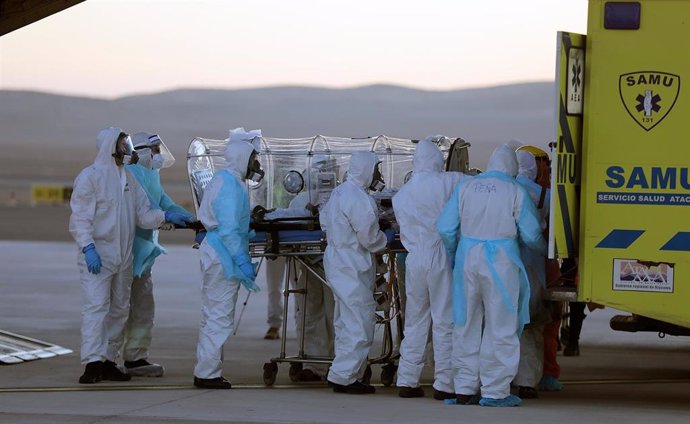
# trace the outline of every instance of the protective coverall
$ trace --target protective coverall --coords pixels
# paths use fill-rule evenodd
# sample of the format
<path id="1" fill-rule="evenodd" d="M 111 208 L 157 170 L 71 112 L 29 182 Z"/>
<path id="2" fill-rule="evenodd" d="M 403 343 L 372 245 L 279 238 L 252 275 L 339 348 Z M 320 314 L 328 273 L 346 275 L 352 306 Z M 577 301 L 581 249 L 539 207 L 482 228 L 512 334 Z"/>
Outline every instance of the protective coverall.
<path id="1" fill-rule="evenodd" d="M 207 235 L 200 247 L 200 257 L 202 276 L 202 312 L 197 349 L 197 363 L 194 370 L 194 376 L 203 379 L 221 378 L 224 344 L 233 331 L 235 307 L 239 289 L 241 284 L 250 291 L 258 291 L 253 275 L 249 275 L 241 268 L 250 262 L 248 242 L 254 233 L 249 228 L 250 217 L 249 198 L 245 178 L 250 157 L 254 149 L 252 145 L 243 141 L 228 143 L 225 153 L 227 168 L 217 172 L 205 188 L 198 217 L 208 231 Z"/>
<path id="2" fill-rule="evenodd" d="M 108 360 L 114 362 L 120 350 L 125 323 L 128 317 L 133 263 L 132 251 L 136 227 L 151 229 L 159 227 L 165 221 L 165 214 L 163 210 L 152 209 L 148 197 L 133 175 L 123 167 L 117 167 L 112 156 L 122 129 L 111 127 L 100 131 L 98 135 L 99 152 L 94 164 L 84 169 L 76 178 L 70 204 L 72 212 L 69 224 L 69 229 L 79 248 L 78 263 L 84 299 L 81 332 L 82 339 L 81 352 L 81 363 Z M 93 274 L 88 271 L 82 249 L 93 242 L 102 262 L 100 273 Z"/>
<path id="3" fill-rule="evenodd" d="M 327 235 L 328 244 L 324 256 L 324 265 L 328 284 L 332 291 L 335 299 L 334 323 L 335 331 L 335 356 L 328 374 L 328 381 L 345 387 L 361 379 L 366 368 L 369 350 L 373 342 L 376 303 L 373 297 L 375 270 L 374 252 L 382 251 L 387 246 L 387 238 L 379 228 L 377 205 L 367 191 L 373 180 L 373 173 L 378 161 L 376 155 L 371 152 L 356 152 L 352 155 L 348 173 L 348 179 L 333 190 L 330 198 L 319 214 L 321 227 Z"/>
<path id="4" fill-rule="evenodd" d="M 397 385 L 401 387 L 417 387 L 424 367 L 426 348 L 430 329 L 432 330 L 435 366 L 433 387 L 440 392 L 453 393 L 452 352 L 452 334 L 453 328 L 451 294 L 452 280 L 450 260 L 435 225 L 442 210 L 463 174 L 455 172 L 444 172 L 443 156 L 437 146 L 428 140 L 422 140 L 417 145 L 413 159 L 413 173 L 411 178 L 392 199 L 396 219 L 400 227 L 400 238 L 408 253 L 405 264 L 405 288 L 407 300 L 406 304 L 404 337 L 400 349 L 401 357 L 398 368 Z"/>
<path id="5" fill-rule="evenodd" d="M 438 220 L 437 229 L 450 255 L 456 259 L 453 274 L 453 310 L 455 326 L 453 344 L 456 394 L 469 396 L 478 394 L 481 388 L 481 404 L 502 406 L 506 400 L 512 404 L 519 404 L 519 398 L 510 395 L 510 385 L 517 371 L 519 360 L 519 335 L 529 319 L 529 282 L 519 253 L 518 236 L 529 248 L 544 251 L 541 223 L 537 212 L 527 193 L 515 180 L 518 168 L 515 152 L 505 145 L 496 149 L 489 160 L 487 172 L 460 182 Z"/>
<path id="6" fill-rule="evenodd" d="M 155 306 L 153 294 L 152 267 L 157 257 L 167 251 L 158 243 L 159 229 L 148 230 L 137 227 L 133 248 L 133 271 L 134 277 L 132 285 L 129 316 L 125 329 L 125 335 L 123 351 L 123 358 L 127 364 L 148 359 L 154 322 Z M 148 196 L 152 206 L 165 211 L 173 211 L 185 215 L 190 221 L 194 218 L 193 214 L 175 203 L 165 192 L 160 179 L 160 169 L 155 169 L 152 164 L 153 153 L 149 148 L 139 149 L 152 143 L 161 143 L 160 139 L 154 134 L 143 132 L 133 135 L 134 148 L 139 150 L 139 160 L 138 164 L 127 165 L 127 169 L 133 174 Z M 163 374 L 163 367 L 156 364 L 150 364 L 132 368 L 128 367 L 128 372 L 133 375 L 150 376 L 159 376 Z"/>
<path id="7" fill-rule="evenodd" d="M 525 328 L 520 339 L 520 360 L 517 374 L 513 383 L 522 388 L 536 388 L 542 376 L 543 370 L 544 346 L 544 326 L 549 320 L 549 313 L 542 301 L 542 292 L 546 286 L 546 259 L 542 252 L 535 251 L 521 243 L 520 248 L 521 256 L 530 281 L 530 300 L 529 304 L 530 316 L 530 323 Z M 542 202 L 542 208 L 538 209 L 542 226 L 542 230 L 546 228 L 545 218 L 548 219 L 549 190 L 536 183 L 537 169 L 536 160 L 531 153 L 524 151 L 516 151 L 519 167 L 516 179 L 526 190 L 535 206 Z"/>

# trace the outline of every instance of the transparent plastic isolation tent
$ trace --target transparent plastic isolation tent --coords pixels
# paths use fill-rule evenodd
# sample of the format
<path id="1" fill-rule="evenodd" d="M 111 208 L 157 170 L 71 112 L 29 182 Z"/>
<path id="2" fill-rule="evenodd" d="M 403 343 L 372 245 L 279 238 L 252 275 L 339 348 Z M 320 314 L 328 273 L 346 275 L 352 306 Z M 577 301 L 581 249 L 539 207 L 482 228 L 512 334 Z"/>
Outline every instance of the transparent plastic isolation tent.
<path id="1" fill-rule="evenodd" d="M 416 140 L 388 137 L 384 135 L 364 138 L 344 138 L 318 135 L 310 138 L 287 139 L 264 137 L 255 137 L 253 144 L 260 147 L 259 159 L 266 174 L 260 183 L 248 182 L 251 206 L 261 205 L 267 208 L 287 208 L 291 200 L 300 193 L 309 193 L 311 204 L 323 204 L 335 187 L 344 181 L 352 152 L 358 151 L 373 151 L 381 162 L 380 169 L 389 192 L 395 193 L 410 177 L 412 172 L 412 162 Z M 196 137 L 190 144 L 187 156 L 188 173 L 196 208 L 200 204 L 203 188 L 215 172 L 225 167 L 224 153 L 228 140 L 216 140 Z M 461 139 L 440 136 L 434 139 L 444 156 L 449 170 L 466 172 L 468 168 L 468 143 Z"/>

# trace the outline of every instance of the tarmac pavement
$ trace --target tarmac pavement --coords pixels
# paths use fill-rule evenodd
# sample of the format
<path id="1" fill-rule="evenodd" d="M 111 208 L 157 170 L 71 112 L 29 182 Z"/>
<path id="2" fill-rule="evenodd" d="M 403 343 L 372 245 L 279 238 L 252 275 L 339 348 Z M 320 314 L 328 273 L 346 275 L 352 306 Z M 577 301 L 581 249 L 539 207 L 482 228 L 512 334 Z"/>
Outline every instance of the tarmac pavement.
<path id="1" fill-rule="evenodd" d="M 474 406 L 448 406 L 431 398 L 431 368 L 425 369 L 424 382 L 428 397 L 417 399 L 400 399 L 396 389 L 377 386 L 377 394 L 362 396 L 335 394 L 323 383 L 293 384 L 288 377 L 288 364 L 280 364 L 276 386 L 268 388 L 262 382 L 262 365 L 280 352 L 280 342 L 262 339 L 266 328 L 266 301 L 264 293 L 252 294 L 236 335 L 226 344 L 224 375 L 232 380 L 234 388 L 228 391 L 199 390 L 191 387 L 200 312 L 200 275 L 197 251 L 183 245 L 169 246 L 169 254 L 161 257 L 154 268 L 154 281 L 157 306 L 151 360 L 166 365 L 166 375 L 161 378 L 136 378 L 124 383 L 107 382 L 89 386 L 79 385 L 76 381 L 84 369 L 79 360 L 81 293 L 76 265 L 77 249 L 73 243 L 0 241 L 0 328 L 72 349 L 72 354 L 14 365 L 0 366 L 0 423 L 212 423 L 419 423 L 473 422 L 494 423 L 518 422 L 599 423 L 687 423 L 690 419 L 690 338 L 669 337 L 662 339 L 651 333 L 620 333 L 608 329 L 608 319 L 617 312 L 610 310 L 593 311 L 584 322 L 580 357 L 559 357 L 566 389 L 558 393 L 540 393 L 540 399 L 526 400 L 520 408 L 485 408 Z M 294 326 L 289 312 L 288 355 L 296 352 Z M 374 365 L 372 382 L 378 383 L 380 368 Z M 246 297 L 246 292 L 240 292 L 238 310 Z"/>

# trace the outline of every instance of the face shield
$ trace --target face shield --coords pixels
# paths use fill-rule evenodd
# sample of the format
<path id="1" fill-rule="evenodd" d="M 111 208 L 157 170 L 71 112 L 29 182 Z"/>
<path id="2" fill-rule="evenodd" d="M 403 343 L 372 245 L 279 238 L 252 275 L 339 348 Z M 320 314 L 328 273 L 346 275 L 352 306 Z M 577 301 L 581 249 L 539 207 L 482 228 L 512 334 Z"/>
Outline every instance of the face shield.
<path id="1" fill-rule="evenodd" d="M 156 133 L 147 137 L 144 141 L 137 144 L 134 148 L 137 152 L 139 156 L 139 163 L 145 167 L 155 169 L 167 168 L 173 165 L 175 161 L 175 159 L 167 147 Z M 138 134 L 134 136 L 136 138 Z"/>
<path id="2" fill-rule="evenodd" d="M 247 170 L 246 178 L 254 182 L 255 183 L 259 183 L 263 178 L 265 174 L 261 167 L 261 165 L 258 159 L 258 154 L 255 150 L 251 155 L 248 163 Z"/>
<path id="3" fill-rule="evenodd" d="M 112 155 L 119 164 L 127 165 L 128 164 L 136 164 L 138 161 L 138 155 L 133 146 L 132 141 L 129 135 L 123 132 L 119 136 L 117 142 L 115 151 Z"/>
<path id="4" fill-rule="evenodd" d="M 375 167 L 374 170 L 372 182 L 369 189 L 373 191 L 382 191 L 385 187 L 385 182 L 380 171 L 380 166 L 381 162 L 378 162 Z"/>

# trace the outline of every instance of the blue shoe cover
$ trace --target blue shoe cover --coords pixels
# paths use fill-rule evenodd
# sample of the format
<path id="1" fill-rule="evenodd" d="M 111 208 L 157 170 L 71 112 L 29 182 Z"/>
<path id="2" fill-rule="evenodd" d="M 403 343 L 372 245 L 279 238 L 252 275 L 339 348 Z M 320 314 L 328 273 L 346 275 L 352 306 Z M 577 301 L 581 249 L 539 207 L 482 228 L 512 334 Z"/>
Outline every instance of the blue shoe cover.
<path id="1" fill-rule="evenodd" d="M 564 387 L 562 383 L 555 377 L 547 375 L 544 375 L 538 385 L 538 391 L 561 391 Z"/>
<path id="2" fill-rule="evenodd" d="M 497 399 L 482 397 L 479 403 L 481 406 L 492 407 L 509 407 L 518 406 L 522 404 L 522 399 L 517 396 L 513 395 L 509 395 L 508 397 L 501 399 Z"/>

